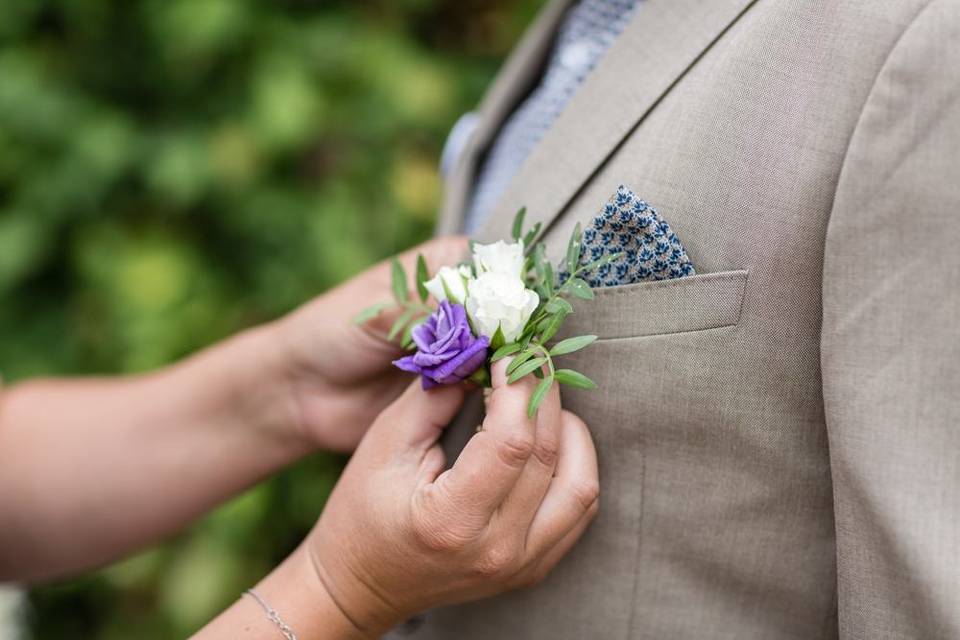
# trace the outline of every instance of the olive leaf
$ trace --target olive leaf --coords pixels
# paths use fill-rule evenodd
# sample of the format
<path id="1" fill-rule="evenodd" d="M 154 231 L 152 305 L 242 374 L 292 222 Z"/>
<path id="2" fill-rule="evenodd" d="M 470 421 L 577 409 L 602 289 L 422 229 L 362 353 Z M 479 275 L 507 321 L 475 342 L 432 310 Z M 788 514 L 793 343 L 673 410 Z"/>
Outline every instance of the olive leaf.
<path id="1" fill-rule="evenodd" d="M 528 418 L 533 418 L 536 414 L 539 407 L 551 387 L 554 380 L 553 376 L 548 375 L 544 377 L 535 390 L 530 399 L 527 412 Z"/>
<path id="2" fill-rule="evenodd" d="M 560 369 L 555 371 L 554 376 L 558 383 L 578 388 L 591 390 L 597 387 L 596 383 L 586 376 L 576 371 L 569 369 Z"/>
<path id="3" fill-rule="evenodd" d="M 409 292 L 407 286 L 407 278 L 405 270 L 397 258 L 395 256 L 392 261 L 392 289 L 393 295 L 397 303 L 401 305 L 409 299 Z"/>
<path id="4" fill-rule="evenodd" d="M 353 323 L 357 325 L 362 325 L 376 317 L 382 312 L 388 308 L 394 306 L 393 303 L 380 302 L 370 306 L 364 309 L 353 318 Z"/>
<path id="5" fill-rule="evenodd" d="M 426 303 L 429 293 L 424 283 L 430 279 L 425 259 L 422 254 L 418 254 L 416 265 L 416 286 L 421 301 Z"/>
<path id="6" fill-rule="evenodd" d="M 568 338 L 559 342 L 550 349 L 550 356 L 557 356 L 572 353 L 584 348 L 592 343 L 597 339 L 597 335 L 584 335 L 575 337 Z"/>

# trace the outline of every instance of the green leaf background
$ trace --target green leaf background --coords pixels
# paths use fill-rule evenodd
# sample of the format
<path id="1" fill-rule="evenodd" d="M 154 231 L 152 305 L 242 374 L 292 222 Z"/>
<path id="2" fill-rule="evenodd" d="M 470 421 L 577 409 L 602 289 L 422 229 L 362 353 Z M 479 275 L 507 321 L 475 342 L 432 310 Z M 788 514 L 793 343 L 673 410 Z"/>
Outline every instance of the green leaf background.
<path id="1" fill-rule="evenodd" d="M 436 167 L 443 139 L 458 115 L 474 107 L 502 60 L 540 5 L 539 1 L 390 0 L 309 2 L 298 0 L 2 0 L 0 14 L 0 371 L 7 382 L 38 375 L 134 372 L 160 366 L 252 324 L 274 318 L 374 262 L 430 235 L 441 189 Z M 31 591 L 28 633 L 35 639 L 185 638 L 283 558 L 311 527 L 344 461 L 320 454 L 228 503 L 175 539 L 84 577 Z"/>

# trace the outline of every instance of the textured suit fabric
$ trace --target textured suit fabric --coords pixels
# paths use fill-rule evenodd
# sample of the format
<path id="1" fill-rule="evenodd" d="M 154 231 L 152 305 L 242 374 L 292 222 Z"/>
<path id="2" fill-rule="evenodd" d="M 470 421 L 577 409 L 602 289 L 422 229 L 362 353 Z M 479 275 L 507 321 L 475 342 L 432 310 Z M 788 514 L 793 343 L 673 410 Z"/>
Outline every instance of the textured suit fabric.
<path id="1" fill-rule="evenodd" d="M 599 391 L 564 391 L 563 403 L 586 419 L 599 449 L 601 512 L 580 543 L 541 586 L 480 602 L 430 611 L 404 638 L 613 639 L 960 638 L 960 496 L 960 156 L 959 4 L 954 0 L 810 0 L 648 0 L 525 162 L 478 237 L 484 241 L 508 235 L 513 212 L 527 204 L 529 220 L 545 223 L 544 241 L 558 258 L 575 223 L 586 224 L 618 184 L 628 184 L 657 207 L 683 241 L 698 274 L 692 277 L 600 289 L 594 302 L 571 314 L 566 331 L 597 333 L 601 340 L 562 362 L 597 380 Z M 505 115 L 536 76 L 564 3 L 550 3 L 481 106 L 482 123 L 448 182 L 441 230 L 457 229 L 478 161 Z M 478 421 L 478 401 L 451 427 L 445 447 L 454 456 Z"/>

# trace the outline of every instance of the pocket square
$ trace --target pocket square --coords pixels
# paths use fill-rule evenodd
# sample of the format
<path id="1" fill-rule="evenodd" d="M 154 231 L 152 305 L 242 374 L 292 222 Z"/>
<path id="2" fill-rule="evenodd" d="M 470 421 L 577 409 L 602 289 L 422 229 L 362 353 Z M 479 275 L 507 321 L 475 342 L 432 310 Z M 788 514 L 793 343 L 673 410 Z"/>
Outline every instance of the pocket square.
<path id="1" fill-rule="evenodd" d="M 592 288 L 607 287 L 690 276 L 696 273 L 684 247 L 668 224 L 652 206 L 637 197 L 633 191 L 621 185 L 614 196 L 607 202 L 602 213 L 596 216 L 582 234 L 581 264 L 586 264 L 612 254 L 620 254 L 617 258 L 600 266 L 584 278 Z M 565 279 L 568 274 L 563 273 L 560 279 Z"/>

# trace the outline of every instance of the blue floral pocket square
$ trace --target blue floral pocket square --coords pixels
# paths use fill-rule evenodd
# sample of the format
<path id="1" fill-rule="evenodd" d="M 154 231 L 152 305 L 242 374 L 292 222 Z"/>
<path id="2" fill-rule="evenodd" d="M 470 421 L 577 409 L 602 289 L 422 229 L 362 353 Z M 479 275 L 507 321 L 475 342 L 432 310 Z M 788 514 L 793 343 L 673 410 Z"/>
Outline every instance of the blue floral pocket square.
<path id="1" fill-rule="evenodd" d="M 652 206 L 637 197 L 633 191 L 621 185 L 614 196 L 607 202 L 602 213 L 595 217 L 582 234 L 581 264 L 586 264 L 611 254 L 620 254 L 617 258 L 600 266 L 585 278 L 591 287 L 607 287 L 690 276 L 696 273 L 684 247 L 668 224 Z"/>

